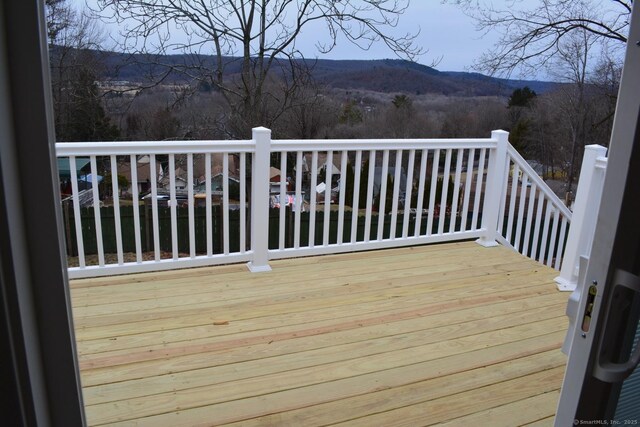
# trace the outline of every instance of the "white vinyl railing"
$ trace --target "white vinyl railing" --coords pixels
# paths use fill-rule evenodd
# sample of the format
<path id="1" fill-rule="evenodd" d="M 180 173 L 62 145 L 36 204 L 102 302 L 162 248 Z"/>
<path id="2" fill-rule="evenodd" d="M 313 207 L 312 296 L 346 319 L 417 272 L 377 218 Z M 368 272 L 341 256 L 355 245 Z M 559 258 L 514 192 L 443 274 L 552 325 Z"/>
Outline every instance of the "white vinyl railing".
<path id="1" fill-rule="evenodd" d="M 559 269 L 571 213 L 508 143 L 508 133 L 496 130 L 486 139 L 331 140 L 271 140 L 269 129 L 255 128 L 252 141 L 121 142 L 105 143 L 57 143 L 57 157 L 69 160 L 68 197 L 65 207 L 68 251 L 77 258 L 77 265 L 69 268 L 70 277 L 75 278 L 249 261 L 251 271 L 269 271 L 269 259 L 334 253 L 477 238 L 482 245 L 508 244 L 526 255 Z M 90 189 L 92 197 L 80 197 L 82 183 Z M 126 195 L 118 181 L 127 186 Z"/>
<path id="2" fill-rule="evenodd" d="M 269 259 L 332 253 L 454 240 L 477 238 L 482 234 L 479 218 L 481 198 L 485 188 L 484 180 L 487 153 L 497 144 L 492 139 L 461 140 L 284 141 L 272 141 L 271 151 L 280 155 L 280 170 L 287 170 L 288 159 L 295 161 L 295 200 L 301 199 L 301 172 L 305 162 L 310 173 L 308 230 L 301 231 L 302 204 L 293 207 L 292 241 L 286 243 L 286 208 L 281 204 L 279 212 L 279 241 L 277 247 L 269 249 Z M 317 192 L 319 174 L 323 179 L 325 191 Z M 284 194 L 285 189 L 282 185 L 279 190 Z"/>
<path id="3" fill-rule="evenodd" d="M 547 185 L 543 180 L 508 142 L 508 133 L 501 131 L 494 131 L 494 137 L 500 141 L 490 160 L 487 193 L 483 210 L 487 232 L 478 242 L 488 247 L 499 243 L 510 247 L 524 255 L 556 269 L 561 267 L 567 235 L 572 213 Z"/>
<path id="4" fill-rule="evenodd" d="M 555 280 L 560 291 L 575 291 L 580 271 L 580 257 L 589 258 L 593 242 L 598 210 L 601 200 L 607 163 L 606 155 L 607 151 L 605 147 L 597 145 L 590 145 L 585 147 L 580 176 L 575 198 L 572 224 L 568 237 L 564 260 L 559 276 Z"/>
<path id="5" fill-rule="evenodd" d="M 508 179 L 504 179 L 502 197 L 500 203 L 500 218 L 498 229 L 503 231 L 499 241 L 510 246 L 522 254 L 550 267 L 560 269 L 572 213 L 533 169 L 517 152 L 513 147 L 509 145 L 505 170 Z"/>
<path id="6" fill-rule="evenodd" d="M 58 158 L 68 158 L 73 222 L 67 217 L 67 234 L 73 234 L 72 242 L 76 253 L 78 266 L 69 269 L 70 278 L 148 271 L 246 261 L 251 260 L 251 251 L 246 248 L 246 165 L 254 150 L 253 141 L 176 142 L 58 143 L 56 149 Z M 236 248 L 230 249 L 230 218 L 229 185 L 224 185 L 219 196 L 218 215 L 212 214 L 212 158 L 218 157 L 223 184 L 229 181 L 229 158 L 233 156 L 239 173 L 238 222 L 233 231 L 238 236 Z M 203 220 L 198 224 L 195 217 L 196 207 L 193 180 L 199 178 L 194 168 L 197 164 L 201 170 L 204 195 Z M 120 197 L 119 179 L 110 179 L 111 183 L 107 183 L 107 177 L 121 176 L 126 173 L 130 189 L 127 207 L 130 212 L 128 224 L 123 223 L 124 200 Z M 90 184 L 92 192 L 92 213 L 80 208 L 79 185 L 82 181 Z M 180 203 L 186 206 L 186 227 L 178 227 L 178 212 Z M 87 173 L 79 177 L 77 159 L 89 160 Z M 220 237 L 214 242 L 214 218 L 222 223 Z M 139 185 L 146 185 L 149 196 L 142 205 L 139 192 Z M 111 208 L 102 207 L 105 193 L 111 193 Z M 184 180 L 185 191 L 178 197 L 177 180 Z M 125 252 L 133 254 L 133 259 L 124 261 Z M 197 237 L 201 237 L 201 244 L 196 248 Z M 106 240 L 110 242 L 110 251 L 105 248 Z M 184 178 L 176 174 L 184 169 Z M 158 188 L 163 182 L 166 192 Z M 88 263 L 88 252 L 94 259 Z M 91 241 L 91 249 L 87 248 L 87 241 Z M 106 259 L 110 253 L 116 258 Z M 149 177 L 141 181 L 140 175 Z"/>

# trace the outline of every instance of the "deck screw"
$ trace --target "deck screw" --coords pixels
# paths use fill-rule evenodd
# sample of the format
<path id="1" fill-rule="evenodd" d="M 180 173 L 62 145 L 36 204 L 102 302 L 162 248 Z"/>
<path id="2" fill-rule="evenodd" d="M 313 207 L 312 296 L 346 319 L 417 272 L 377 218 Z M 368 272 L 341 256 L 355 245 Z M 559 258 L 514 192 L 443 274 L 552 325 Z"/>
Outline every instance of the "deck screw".
<path id="1" fill-rule="evenodd" d="M 582 333 L 581 336 L 582 338 L 586 338 L 586 333 Z"/>
<path id="2" fill-rule="evenodd" d="M 593 280 L 592 283 L 594 286 L 597 286 L 598 283 L 597 280 Z"/>

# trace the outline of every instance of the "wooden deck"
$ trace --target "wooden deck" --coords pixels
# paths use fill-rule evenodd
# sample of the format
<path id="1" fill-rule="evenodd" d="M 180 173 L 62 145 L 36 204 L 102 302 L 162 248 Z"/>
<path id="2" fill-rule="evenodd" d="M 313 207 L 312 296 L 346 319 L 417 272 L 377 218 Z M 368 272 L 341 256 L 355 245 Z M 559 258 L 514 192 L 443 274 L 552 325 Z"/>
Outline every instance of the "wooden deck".
<path id="1" fill-rule="evenodd" d="M 558 273 L 503 247 L 484 248 L 472 242 L 454 243 L 272 262 L 273 272 L 252 274 L 242 265 L 237 265 L 72 281 L 71 287 L 86 412 L 89 425 L 191 426 L 196 425 L 291 426 L 340 425 L 367 426 L 474 425 L 551 425 L 566 360 L 560 349 L 567 323 L 564 313 L 568 294 L 557 292 L 553 279 Z"/>

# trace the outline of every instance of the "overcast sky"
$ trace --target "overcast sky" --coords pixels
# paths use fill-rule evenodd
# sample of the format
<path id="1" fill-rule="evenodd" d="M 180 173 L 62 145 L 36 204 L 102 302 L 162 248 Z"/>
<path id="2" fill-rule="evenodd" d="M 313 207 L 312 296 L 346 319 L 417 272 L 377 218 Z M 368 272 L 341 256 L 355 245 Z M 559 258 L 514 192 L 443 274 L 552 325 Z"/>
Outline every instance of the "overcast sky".
<path id="1" fill-rule="evenodd" d="M 434 61 L 439 61 L 436 68 L 443 71 L 472 71 L 471 67 L 476 59 L 496 42 L 498 35 L 489 33 L 485 35 L 475 30 L 473 19 L 465 15 L 459 6 L 448 4 L 442 4 L 441 0 L 411 0 L 408 10 L 401 16 L 399 26 L 397 30 L 399 34 L 420 32 L 417 42 L 426 52 L 417 62 L 430 66 Z M 317 57 L 327 59 L 376 59 L 395 58 L 394 54 L 382 43 L 372 46 L 370 50 L 364 51 L 345 41 L 341 42 L 328 54 L 320 55 L 315 46 L 320 33 L 326 33 L 320 28 L 307 27 L 297 41 L 296 46 L 307 57 Z M 527 8 L 538 4 L 540 0 L 519 0 L 518 6 Z M 500 8 L 508 4 L 513 4 L 512 0 L 492 0 L 493 5 Z M 106 26 L 106 31 L 112 35 L 116 33 L 113 27 Z M 81 5 L 85 4 L 85 0 L 71 0 L 71 2 Z M 91 4 L 95 4 L 95 0 L 87 0 Z"/>
<path id="2" fill-rule="evenodd" d="M 405 14 L 400 18 L 399 33 L 403 34 L 407 32 L 420 32 L 417 44 L 427 52 L 417 61 L 429 66 L 435 60 L 441 60 L 436 68 L 445 71 L 467 71 L 474 61 L 483 52 L 492 46 L 497 39 L 496 35 L 484 35 L 475 30 L 473 20 L 464 14 L 459 7 L 448 4 L 443 4 L 438 0 L 413 0 Z M 341 43 L 330 53 L 321 57 L 335 59 L 379 59 L 396 57 L 384 44 L 380 43 L 374 46 L 368 51 L 363 51 L 349 43 Z M 315 52 L 313 36 L 305 32 L 297 46 L 304 52 Z"/>

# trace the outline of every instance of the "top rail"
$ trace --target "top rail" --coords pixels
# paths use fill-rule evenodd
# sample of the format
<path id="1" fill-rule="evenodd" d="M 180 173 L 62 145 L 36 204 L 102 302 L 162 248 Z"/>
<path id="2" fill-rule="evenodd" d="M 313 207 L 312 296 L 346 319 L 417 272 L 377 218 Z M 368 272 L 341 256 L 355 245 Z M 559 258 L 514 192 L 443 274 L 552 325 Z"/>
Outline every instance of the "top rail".
<path id="1" fill-rule="evenodd" d="M 248 153 L 255 151 L 255 145 L 252 140 L 232 141 L 164 141 L 90 142 L 62 142 L 56 143 L 56 153 L 57 157 L 77 156 L 88 156 L 127 155 L 136 154 L 138 155 L 165 154 L 222 153 L 227 152 Z"/>
<path id="2" fill-rule="evenodd" d="M 77 156 L 88 156 L 92 155 L 103 156 L 115 154 L 122 155 L 211 153 L 221 153 L 225 152 L 248 153 L 255 152 L 255 143 L 251 140 L 238 140 L 196 141 L 185 140 L 181 141 L 134 141 L 112 142 L 62 142 L 56 143 L 56 157 Z M 346 139 L 326 140 L 272 140 L 271 145 L 271 152 L 326 150 L 338 151 L 349 150 L 392 150 L 401 148 L 406 150 L 417 149 L 433 149 L 437 148 L 448 149 L 488 149 L 495 148 L 497 141 L 489 138 L 475 139 L 368 139 L 350 140 Z"/>
<path id="3" fill-rule="evenodd" d="M 495 148 L 497 144 L 497 140 L 489 138 L 469 139 L 445 139 L 440 138 L 436 139 L 362 139 L 354 140 L 346 139 L 324 140 L 273 140 L 271 144 L 272 150 L 276 152 L 293 151 L 309 151 L 313 150 L 324 151 L 349 151 L 372 150 L 396 150 L 400 149 L 407 150 L 438 149 L 488 149 Z"/>

